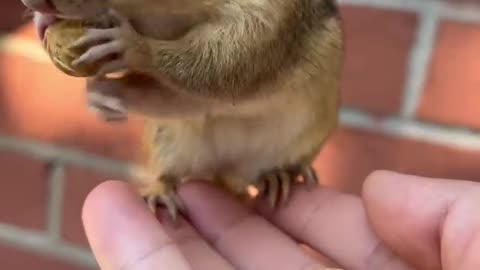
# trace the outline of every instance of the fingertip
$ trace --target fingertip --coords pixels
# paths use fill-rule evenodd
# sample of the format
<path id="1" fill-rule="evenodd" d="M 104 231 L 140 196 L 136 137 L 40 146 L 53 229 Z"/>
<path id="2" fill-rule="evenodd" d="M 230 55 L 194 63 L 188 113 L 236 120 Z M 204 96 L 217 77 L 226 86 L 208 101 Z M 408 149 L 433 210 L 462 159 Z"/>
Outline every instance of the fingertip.
<path id="1" fill-rule="evenodd" d="M 413 201 L 418 202 L 419 196 L 411 196 L 417 192 L 413 186 L 418 186 L 419 181 L 411 181 L 420 179 L 416 176 L 405 175 L 395 172 L 383 170 L 379 170 L 371 173 L 367 176 L 363 186 L 362 197 L 369 220 L 376 229 L 382 231 L 386 224 L 395 223 L 401 216 L 404 222 L 411 216 L 410 212 L 415 208 L 415 204 L 412 204 Z M 387 225 L 391 227 L 393 225 Z"/>
<path id="2" fill-rule="evenodd" d="M 122 182 L 123 181 L 107 180 L 96 187 L 87 195 L 82 208 L 82 219 L 87 230 L 93 222 L 94 223 L 103 217 L 104 215 L 114 213 L 122 209 L 119 203 L 134 200 L 141 200 L 128 183 Z"/>
<path id="3" fill-rule="evenodd" d="M 130 187 L 126 183 L 119 181 L 112 180 L 108 180 L 95 187 L 87 196 L 84 202 L 82 210 L 82 218 L 87 219 L 91 213 L 95 212 L 90 210 L 98 209 L 98 207 L 112 200 L 112 196 L 116 197 L 122 194 L 128 194 L 130 191 Z M 104 201 L 106 197 L 111 198 L 107 201 Z"/>
<path id="4" fill-rule="evenodd" d="M 90 244 L 94 248 L 101 248 L 105 245 L 109 245 L 108 241 L 104 240 L 111 234 L 106 234 L 118 225 L 125 222 L 123 217 L 134 214 L 138 215 L 140 211 L 137 211 L 143 207 L 141 199 L 127 183 L 119 181 L 107 180 L 96 187 L 87 195 L 82 208 L 82 219 L 85 231 Z"/>
<path id="5" fill-rule="evenodd" d="M 408 194 L 403 191 L 410 189 L 412 185 L 417 185 L 419 180 L 425 179 L 420 177 L 386 170 L 378 170 L 369 174 L 364 181 L 362 192 L 362 197 L 367 209 L 378 206 L 385 206 L 386 203 L 390 203 L 396 204 L 395 200 L 404 200 L 404 196 Z"/>
<path id="6" fill-rule="evenodd" d="M 185 264 L 185 260 L 179 251 L 158 221 L 141 198 L 132 187 L 125 183 L 118 181 L 106 181 L 92 190 L 85 201 L 82 213 L 83 221 L 88 240 L 98 262 L 102 269 L 122 269 L 126 267 L 130 269 L 152 269 L 144 265 L 156 264 L 160 267 L 179 269 L 190 269 Z M 152 253 L 157 250 L 162 250 L 162 252 Z M 163 259 L 156 262 L 159 258 Z"/>
<path id="7" fill-rule="evenodd" d="M 375 194 L 375 193 L 382 185 L 386 184 L 388 185 L 395 181 L 396 178 L 401 177 L 401 175 L 397 173 L 392 171 L 382 170 L 378 170 L 370 173 L 366 178 L 363 184 L 362 194 L 366 195 Z"/>
<path id="8" fill-rule="evenodd" d="M 377 171 L 369 175 L 364 183 L 363 198 L 368 218 L 378 237 L 404 259 L 419 269 L 438 269 L 441 262 L 439 253 L 440 247 L 438 240 L 439 226 L 453 194 L 445 188 L 451 187 L 449 180 L 429 178 L 386 171 Z M 421 260 L 418 259 L 421 253 Z"/>

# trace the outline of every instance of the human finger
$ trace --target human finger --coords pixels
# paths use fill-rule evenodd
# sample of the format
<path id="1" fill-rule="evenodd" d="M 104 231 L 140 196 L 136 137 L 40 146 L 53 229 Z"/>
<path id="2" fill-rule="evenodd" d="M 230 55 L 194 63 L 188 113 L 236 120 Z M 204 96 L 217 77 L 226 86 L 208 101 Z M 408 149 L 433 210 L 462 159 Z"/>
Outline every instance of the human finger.
<path id="1" fill-rule="evenodd" d="M 125 183 L 117 182 L 106 182 L 94 189 L 88 196 L 85 202 L 82 216 L 86 233 L 94 254 L 102 270 L 118 269 L 141 270 L 168 269 L 193 270 L 173 240 L 162 228 L 156 219 L 148 210 L 143 201 Z"/>
<path id="2" fill-rule="evenodd" d="M 179 193 L 184 203 L 188 213 L 189 219 L 201 234 L 227 259 L 233 264 L 236 269 L 245 270 L 255 269 L 298 270 L 304 270 L 316 267 L 315 269 L 325 269 L 318 262 L 306 254 L 295 241 L 273 226 L 263 218 L 248 210 L 226 193 L 212 186 L 200 183 L 188 183 L 180 188 Z"/>
<path id="3" fill-rule="evenodd" d="M 173 238 L 182 253 L 187 259 L 191 266 L 195 270 L 234 270 L 233 266 L 225 259 L 201 237 L 201 236 L 181 215 L 178 219 L 176 224 L 169 222 L 163 222 L 163 227 L 169 236 Z M 160 211 L 160 219 L 165 220 L 169 219 L 166 209 L 165 210 Z"/>
<path id="4" fill-rule="evenodd" d="M 327 257 L 346 269 L 364 270 L 379 269 L 401 270 L 412 269 L 392 253 L 376 236 L 369 224 L 362 201 L 358 196 L 342 193 L 318 186 L 311 190 L 300 184 L 295 186 L 290 199 L 287 204 L 273 210 L 265 204 L 259 204 L 259 211 L 273 223 L 300 242 L 306 244 L 318 252 Z"/>
<path id="5" fill-rule="evenodd" d="M 370 175 L 365 182 L 364 197 L 371 223 L 382 240 L 394 249 L 394 251 L 418 269 L 440 269 L 449 270 L 480 269 L 480 260 L 477 253 L 480 248 L 480 240 L 478 236 L 480 231 L 480 184 L 467 181 L 428 178 L 401 174 L 390 172 L 381 171 Z"/>

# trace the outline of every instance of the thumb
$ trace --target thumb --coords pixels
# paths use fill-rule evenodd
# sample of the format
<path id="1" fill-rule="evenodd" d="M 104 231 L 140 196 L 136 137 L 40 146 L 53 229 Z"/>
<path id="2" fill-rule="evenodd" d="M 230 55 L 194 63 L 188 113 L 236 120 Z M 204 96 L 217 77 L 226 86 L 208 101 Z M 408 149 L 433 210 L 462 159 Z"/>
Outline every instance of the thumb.
<path id="1" fill-rule="evenodd" d="M 377 234 L 391 249 L 417 269 L 442 269 L 447 270 L 480 269 L 480 260 L 473 251 L 480 247 L 480 239 L 475 239 L 471 237 L 476 232 L 480 232 L 480 218 L 476 214 L 480 209 L 480 203 L 479 199 L 480 187 L 478 183 L 457 180 L 435 179 L 404 175 L 391 172 L 375 172 L 368 177 L 364 185 L 363 196 L 369 220 Z"/>
<path id="2" fill-rule="evenodd" d="M 83 210 L 83 222 L 91 247 L 102 270 L 119 269 L 143 270 L 164 269 L 190 270 L 188 263 L 172 240 L 163 229 L 161 225 L 149 211 L 142 199 L 125 183 L 110 181 L 102 184 L 93 190 L 86 199 Z"/>

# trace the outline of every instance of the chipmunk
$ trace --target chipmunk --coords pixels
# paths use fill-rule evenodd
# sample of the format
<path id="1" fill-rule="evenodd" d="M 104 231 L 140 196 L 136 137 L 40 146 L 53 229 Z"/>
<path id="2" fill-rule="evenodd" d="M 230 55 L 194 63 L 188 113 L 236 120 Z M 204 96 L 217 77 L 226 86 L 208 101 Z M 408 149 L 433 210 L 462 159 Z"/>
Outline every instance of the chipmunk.
<path id="1" fill-rule="evenodd" d="M 172 218 L 176 219 L 181 206 L 176 197 L 176 190 L 179 185 L 191 179 L 203 179 L 221 184 L 234 195 L 245 196 L 249 186 L 257 187 L 260 198 L 267 198 L 272 207 L 288 200 L 292 184 L 301 181 L 309 185 L 318 183 L 317 175 L 311 164 L 325 142 L 337 125 L 339 76 L 343 59 L 343 34 L 336 0 L 60 0 L 22 0 L 26 6 L 36 11 L 35 23 L 41 39 L 46 27 L 58 18 L 94 18 L 108 13 L 118 23 L 109 29 L 91 29 L 72 46 L 88 48 L 73 64 L 97 63 L 109 56 L 116 56 L 107 62 L 103 61 L 98 75 L 87 80 L 87 93 L 90 103 L 105 120 L 125 119 L 127 111 L 145 115 L 144 152 L 145 184 L 139 192 L 148 199 L 148 204 L 154 212 L 158 203 L 166 206 Z M 105 75 L 122 70 L 129 70 L 124 76 L 112 78 Z"/>

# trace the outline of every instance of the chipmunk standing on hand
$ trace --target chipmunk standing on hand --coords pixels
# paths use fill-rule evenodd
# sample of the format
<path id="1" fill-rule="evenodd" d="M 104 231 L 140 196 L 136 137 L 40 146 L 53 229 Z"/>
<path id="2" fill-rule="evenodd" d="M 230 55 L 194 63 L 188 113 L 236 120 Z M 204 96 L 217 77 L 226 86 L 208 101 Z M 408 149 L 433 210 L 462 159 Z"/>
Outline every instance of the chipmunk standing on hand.
<path id="1" fill-rule="evenodd" d="M 174 220 L 179 206 L 174 199 L 176 186 L 192 178 L 210 180 L 221 184 L 233 194 L 246 194 L 248 186 L 257 186 L 260 196 L 268 198 L 272 206 L 288 199 L 291 184 L 301 177 L 305 183 L 316 184 L 317 178 L 311 163 L 337 124 L 337 115 L 339 78 L 343 56 L 342 33 L 336 0 L 84 0 L 22 0 L 25 5 L 36 12 L 34 21 L 42 39 L 46 28 L 55 21 L 54 17 L 69 19 L 85 19 L 107 14 L 116 20 L 116 26 L 108 29 L 90 29 L 73 47 L 83 47 L 87 50 L 73 64 L 97 63 L 101 65 L 98 76 L 88 78 L 87 91 L 89 102 L 105 120 L 124 119 L 127 111 L 139 113 L 146 117 L 144 143 L 146 181 L 141 190 L 153 211 L 157 203 L 165 204 Z M 128 71 L 123 77 L 111 78 L 103 75 L 122 70 Z"/>

